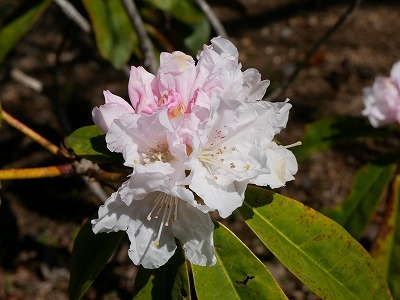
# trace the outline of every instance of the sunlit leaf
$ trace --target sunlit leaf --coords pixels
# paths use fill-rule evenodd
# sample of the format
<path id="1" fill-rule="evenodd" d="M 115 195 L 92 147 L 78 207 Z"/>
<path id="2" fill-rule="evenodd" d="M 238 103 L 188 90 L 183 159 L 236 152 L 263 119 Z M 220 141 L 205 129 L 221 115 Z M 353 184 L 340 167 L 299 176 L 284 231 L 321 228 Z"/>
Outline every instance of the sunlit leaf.
<path id="1" fill-rule="evenodd" d="M 367 164 L 358 171 L 355 177 L 350 194 L 340 205 L 331 210 L 326 210 L 323 213 L 340 224 L 357 239 L 361 238 L 364 232 L 380 201 L 387 188 L 397 166 L 389 160 L 390 161 L 379 161 Z"/>
<path id="2" fill-rule="evenodd" d="M 193 275 L 196 293 L 199 300 L 218 299 L 263 299 L 266 297 L 269 299 L 287 299 L 285 295 L 265 266 L 232 232 L 220 223 L 216 223 L 216 227 L 214 231 L 214 246 L 217 259 L 216 265 L 205 267 L 192 265 Z"/>
<path id="3" fill-rule="evenodd" d="M 125 232 L 124 231 L 118 232 L 93 234 L 92 227 L 90 220 L 83 225 L 83 226 L 75 239 L 71 259 L 71 266 L 69 291 L 71 300 L 80 299 L 87 290 L 113 254 L 120 243 Z"/>
<path id="4" fill-rule="evenodd" d="M 119 158 L 116 154 L 109 151 L 106 144 L 105 139 L 105 134 L 95 125 L 88 126 L 82 127 L 76 130 L 70 135 L 68 137 L 66 141 L 66 147 L 73 150 L 75 154 L 86 159 L 97 162 L 105 162 L 115 160 Z"/>
<path id="5" fill-rule="evenodd" d="M 399 216 L 400 204 L 400 175 L 398 175 L 393 183 L 393 189 L 388 201 L 386 208 L 386 213 L 377 238 L 372 249 L 371 254 L 374 258 L 378 267 L 385 276 L 394 299 L 400 299 L 400 221 Z"/>
<path id="6" fill-rule="evenodd" d="M 116 68 L 121 68 L 127 63 L 132 54 L 135 49 L 138 49 L 138 39 L 130 20 L 121 1 L 97 0 L 82 0 L 83 3 L 90 17 L 93 27 L 96 39 L 97 45 L 102 56 L 109 61 Z"/>
<path id="7" fill-rule="evenodd" d="M 157 269 L 145 269 L 140 266 L 135 279 L 133 294 L 134 295 L 133 299 L 141 299 L 145 300 L 150 299 L 190 299 L 190 291 L 188 271 L 183 251 L 179 244 L 171 259 L 163 266 Z"/>
<path id="8" fill-rule="evenodd" d="M 187 25 L 191 28 L 191 32 L 188 36 L 184 38 L 184 45 L 188 48 L 192 55 L 196 55 L 203 45 L 209 41 L 211 30 L 209 22 L 199 7 L 193 1 L 185 0 L 187 1 L 177 0 L 148 0 L 149 3 L 162 10 L 168 13 L 177 20 Z"/>
<path id="9" fill-rule="evenodd" d="M 302 140 L 302 145 L 291 149 L 299 161 L 303 160 L 313 152 L 325 150 L 333 146 L 344 142 L 353 141 L 357 138 L 362 137 L 374 136 L 383 137 L 389 133 L 388 129 L 376 129 L 371 126 L 366 118 L 348 117 L 335 117 L 331 118 L 325 118 L 306 125 L 306 130 Z"/>
<path id="10" fill-rule="evenodd" d="M 2 64 L 6 56 L 15 46 L 20 40 L 28 31 L 37 20 L 47 8 L 52 1 L 46 0 L 41 2 L 37 5 L 32 8 L 24 14 L 20 16 L 3 27 L 0 31 L 0 65 Z"/>
<path id="11" fill-rule="evenodd" d="M 246 199 L 240 210 L 249 226 L 276 257 L 295 275 L 302 281 L 315 293 L 323 299 L 391 299 L 390 292 L 384 279 L 377 269 L 373 260 L 363 247 L 342 227 L 330 219 L 297 201 L 258 187 L 249 187 L 246 192 Z"/>

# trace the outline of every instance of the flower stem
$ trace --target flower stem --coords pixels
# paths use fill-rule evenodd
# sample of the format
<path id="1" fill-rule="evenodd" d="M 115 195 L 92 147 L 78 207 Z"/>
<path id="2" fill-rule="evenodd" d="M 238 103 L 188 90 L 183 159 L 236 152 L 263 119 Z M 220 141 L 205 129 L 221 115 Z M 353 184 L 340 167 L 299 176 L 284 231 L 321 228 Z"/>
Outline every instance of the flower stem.
<path id="1" fill-rule="evenodd" d="M 58 147 L 36 132 L 15 118 L 9 114 L 3 109 L 1 111 L 2 119 L 10 125 L 23 133 L 38 143 L 49 151 L 53 154 L 65 159 L 66 158 L 71 160 L 72 156 L 64 150 Z"/>

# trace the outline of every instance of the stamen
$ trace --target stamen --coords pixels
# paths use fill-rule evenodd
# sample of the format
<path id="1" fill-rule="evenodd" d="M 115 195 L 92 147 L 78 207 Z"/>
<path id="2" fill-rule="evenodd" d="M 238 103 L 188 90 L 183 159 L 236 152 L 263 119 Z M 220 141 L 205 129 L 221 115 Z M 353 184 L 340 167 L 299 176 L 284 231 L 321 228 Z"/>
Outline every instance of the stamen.
<path id="1" fill-rule="evenodd" d="M 284 146 L 284 148 L 289 149 L 287 148 L 292 148 L 293 147 L 302 145 L 302 142 L 300 141 L 297 142 L 289 145 Z"/>
<path id="2" fill-rule="evenodd" d="M 161 234 L 164 224 L 166 214 L 167 210 L 165 208 L 164 211 L 162 219 L 158 233 L 156 240 L 154 244 L 157 246 L 159 245 L 160 238 Z"/>
<path id="3" fill-rule="evenodd" d="M 154 205 L 152 209 L 148 215 L 147 218 L 148 222 L 149 221 L 152 219 L 151 216 L 153 212 L 161 201 L 162 201 L 161 199 L 163 194 L 160 194 L 156 199 L 154 203 Z"/>
<path id="4" fill-rule="evenodd" d="M 154 205 L 146 219 L 151 222 L 152 216 L 157 207 L 157 212 L 153 219 L 161 218 L 160 226 L 157 235 L 156 239 L 154 243 L 155 246 L 160 246 L 160 241 L 161 235 L 163 231 L 164 226 L 169 226 L 171 222 L 177 219 L 177 208 L 179 200 L 178 198 L 169 195 L 164 193 L 160 193 L 154 202 Z M 160 216 L 162 212 L 162 217 Z M 175 210 L 174 208 L 175 205 Z"/>

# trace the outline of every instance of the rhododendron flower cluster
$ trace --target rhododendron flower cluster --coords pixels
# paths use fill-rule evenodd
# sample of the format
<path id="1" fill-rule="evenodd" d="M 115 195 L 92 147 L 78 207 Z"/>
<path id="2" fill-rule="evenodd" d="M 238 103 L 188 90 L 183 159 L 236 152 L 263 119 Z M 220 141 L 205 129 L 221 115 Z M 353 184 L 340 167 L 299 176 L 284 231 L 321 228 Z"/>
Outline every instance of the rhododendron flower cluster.
<path id="1" fill-rule="evenodd" d="M 127 181 L 100 207 L 98 219 L 92 221 L 94 233 L 126 230 L 131 243 L 129 255 L 133 262 L 146 268 L 156 268 L 166 263 L 176 250 L 175 237 L 181 241 L 186 256 L 192 263 L 200 265 L 213 265 L 216 261 L 213 246 L 213 224 L 208 212 L 217 210 L 222 218 L 227 217 L 244 202 L 244 191 L 249 183 L 274 188 L 285 185 L 297 171 L 297 163 L 295 157 L 286 147 L 278 145 L 273 139 L 286 125 L 291 105 L 287 101 L 279 103 L 261 101 L 270 82 L 261 80 L 261 74 L 255 69 L 241 70 L 236 47 L 226 39 L 217 37 L 197 55 L 197 64 L 193 58 L 181 52 L 162 53 L 157 74 L 151 74 L 141 67 L 132 67 L 128 87 L 130 103 L 108 91 L 104 92 L 105 104 L 93 109 L 93 120 L 106 134 L 106 142 L 110 151 L 122 153 L 126 166 L 132 168 L 132 173 Z"/>
<path id="2" fill-rule="evenodd" d="M 390 77 L 382 77 L 380 76 L 376 78 L 372 86 L 364 89 L 364 100 L 365 108 L 362 112 L 363 115 L 368 117 L 370 122 L 373 127 L 379 127 L 391 124 L 400 124 L 400 60 L 393 65 L 390 73 Z"/>

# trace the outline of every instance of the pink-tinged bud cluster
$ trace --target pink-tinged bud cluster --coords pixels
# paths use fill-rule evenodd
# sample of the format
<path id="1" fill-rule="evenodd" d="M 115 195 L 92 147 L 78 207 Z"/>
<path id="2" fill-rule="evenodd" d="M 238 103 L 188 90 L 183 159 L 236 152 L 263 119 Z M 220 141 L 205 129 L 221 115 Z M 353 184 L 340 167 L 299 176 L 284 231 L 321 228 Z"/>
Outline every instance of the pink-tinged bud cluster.
<path id="1" fill-rule="evenodd" d="M 270 81 L 262 81 L 260 73 L 256 69 L 241 70 L 236 47 L 228 40 L 217 37 L 197 55 L 197 61 L 182 52 L 162 53 L 157 74 L 151 74 L 141 67 L 132 67 L 128 87 L 130 103 L 108 91 L 104 92 L 105 104 L 93 109 L 93 120 L 106 134 L 107 147 L 110 151 L 122 153 L 125 165 L 132 168 L 132 173 L 127 181 L 99 208 L 99 218 L 92 221 L 94 233 L 126 230 L 131 242 L 129 255 L 133 262 L 148 268 L 157 268 L 167 262 L 176 250 L 175 237 L 181 241 L 187 257 L 192 263 L 200 265 L 213 265 L 216 261 L 213 248 L 213 225 L 208 212 L 217 210 L 221 217 L 226 217 L 243 204 L 245 190 L 248 184 L 275 187 L 283 186 L 297 171 L 297 163 L 293 154 L 285 147 L 276 144 L 273 139 L 286 125 L 291 105 L 286 101 L 278 103 L 260 101 L 265 93 Z"/>
<path id="2" fill-rule="evenodd" d="M 364 94 L 363 101 L 364 99 L 365 108 L 362 112 L 363 115 L 368 117 L 370 122 L 373 127 L 380 127 L 391 124 L 400 124 L 400 60 L 393 65 L 390 73 L 390 77 L 384 77 L 380 76 L 376 78 L 372 86 L 363 89 Z"/>

